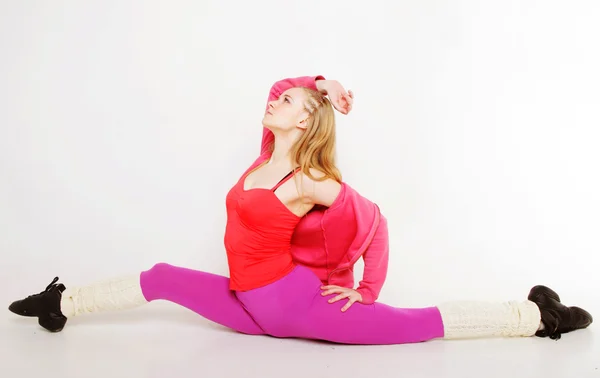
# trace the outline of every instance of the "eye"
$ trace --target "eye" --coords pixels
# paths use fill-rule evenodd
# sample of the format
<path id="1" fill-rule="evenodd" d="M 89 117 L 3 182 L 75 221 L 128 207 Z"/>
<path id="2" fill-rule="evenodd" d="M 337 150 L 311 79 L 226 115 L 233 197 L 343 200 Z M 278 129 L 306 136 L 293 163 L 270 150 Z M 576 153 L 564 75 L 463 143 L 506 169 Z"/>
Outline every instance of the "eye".
<path id="1" fill-rule="evenodd" d="M 289 103 L 290 102 L 289 98 L 285 97 L 284 100 L 284 101 Z"/>

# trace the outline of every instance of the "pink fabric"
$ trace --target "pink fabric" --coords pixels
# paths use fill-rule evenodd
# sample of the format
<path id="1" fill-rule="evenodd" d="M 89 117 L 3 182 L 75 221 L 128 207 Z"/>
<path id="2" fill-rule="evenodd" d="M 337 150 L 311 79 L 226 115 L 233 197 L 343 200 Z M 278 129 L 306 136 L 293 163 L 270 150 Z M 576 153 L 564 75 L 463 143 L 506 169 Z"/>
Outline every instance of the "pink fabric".
<path id="1" fill-rule="evenodd" d="M 296 263 L 308 267 L 318 276 L 322 283 L 354 288 L 354 264 L 362 257 L 364 261 L 364 271 L 363 276 L 356 289 L 361 293 L 364 304 L 374 303 L 377 299 L 387 276 L 389 253 L 389 241 L 387 223 L 378 206 L 358 193 L 346 183 L 342 182 L 342 188 L 337 198 L 329 208 L 317 208 L 307 214 L 297 226 L 292 241 L 292 255 Z M 320 75 L 285 79 L 277 82 L 272 86 L 267 101 L 275 100 L 286 90 L 293 87 L 306 87 L 316 90 L 316 80 L 326 79 Z M 270 158 L 270 148 L 274 140 L 273 133 L 264 127 L 261 148 L 261 154 L 248 170 Z"/>
<path id="2" fill-rule="evenodd" d="M 363 276 L 356 289 L 362 294 L 363 303 L 370 304 L 376 301 L 384 283 L 387 273 L 389 257 L 387 221 L 380 211 L 378 206 L 359 194 L 346 183 L 342 183 L 341 191 L 336 199 L 329 208 L 314 210 L 297 225 L 292 241 L 292 255 L 295 260 L 305 260 L 310 268 L 313 267 L 318 277 L 330 284 L 348 287 L 354 287 L 354 265 L 362 256 L 364 263 L 364 269 Z M 303 240 L 315 232 L 322 232 L 324 241 L 323 245 L 308 249 L 302 248 Z M 327 266 L 327 271 L 323 272 L 320 266 Z M 312 256 L 312 261 L 306 261 L 308 256 Z"/>
<path id="3" fill-rule="evenodd" d="M 214 322 L 242 333 L 255 335 L 266 334 L 254 321 L 237 299 L 234 292 L 229 290 L 229 278 L 223 276 L 176 266 L 165 263 L 157 263 L 152 268 L 141 273 L 140 278 L 140 283 L 144 297 L 147 301 L 166 300 L 180 305 Z"/>
<path id="4" fill-rule="evenodd" d="M 334 204 L 325 209 L 316 208 L 304 217 L 295 229 L 292 244 L 293 259 L 301 265 L 281 279 L 260 288 L 242 292 L 229 291 L 229 278 L 218 275 L 160 263 L 139 275 L 144 297 L 149 301 L 163 299 L 179 304 L 214 322 L 246 334 L 265 334 L 277 337 L 297 337 L 351 344 L 398 344 L 424 341 L 444 335 L 443 326 L 439 310 L 435 307 L 403 309 L 376 302 L 387 272 L 388 256 L 388 238 L 387 223 L 378 206 L 360 195 L 344 182 Z M 347 312 L 340 312 L 345 300 L 331 304 L 326 301 L 336 295 L 321 296 L 321 284 L 326 283 L 349 287 L 354 285 L 353 266 L 362 255 L 365 262 L 365 272 L 357 290 L 363 295 L 363 303 L 355 303 Z M 318 76 L 284 80 L 273 85 L 269 99 L 275 98 L 289 87 L 302 85 L 313 87 Z M 269 157 L 273 135 L 265 128 L 260 156 L 248 171 Z"/>
<path id="5" fill-rule="evenodd" d="M 243 292 L 228 291 L 228 278 L 216 275 L 160 263 L 141 274 L 141 283 L 144 296 L 150 301 L 161 299 L 179 304 L 212 321 L 242 333 L 258 335 L 263 334 L 277 337 L 314 339 L 347 344 L 399 344 L 420 342 L 444 336 L 444 331 L 441 316 L 437 307 L 402 309 L 379 303 L 367 305 L 355 302 L 345 313 L 341 311 L 344 300 L 330 304 L 326 301 L 336 295 L 321 296 L 321 281 L 312 271 L 300 265 L 282 279 L 263 287 Z"/>

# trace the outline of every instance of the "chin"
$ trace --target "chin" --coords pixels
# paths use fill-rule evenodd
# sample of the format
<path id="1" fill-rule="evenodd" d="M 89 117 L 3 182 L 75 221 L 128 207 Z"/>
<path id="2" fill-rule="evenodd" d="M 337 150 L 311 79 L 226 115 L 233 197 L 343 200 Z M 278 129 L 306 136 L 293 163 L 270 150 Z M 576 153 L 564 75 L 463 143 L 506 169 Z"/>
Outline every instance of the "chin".
<path id="1" fill-rule="evenodd" d="M 273 131 L 273 129 L 277 128 L 276 126 L 268 122 L 267 120 L 263 119 L 262 125 L 266 128 L 272 131 Z"/>

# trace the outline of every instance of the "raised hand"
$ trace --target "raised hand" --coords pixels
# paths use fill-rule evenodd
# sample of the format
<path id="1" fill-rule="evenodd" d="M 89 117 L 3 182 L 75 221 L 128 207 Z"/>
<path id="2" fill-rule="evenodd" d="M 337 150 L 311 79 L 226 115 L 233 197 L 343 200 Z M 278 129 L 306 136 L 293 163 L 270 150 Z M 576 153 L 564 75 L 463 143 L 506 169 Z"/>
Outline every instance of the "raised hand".
<path id="1" fill-rule="evenodd" d="M 354 100 L 354 95 L 351 90 L 347 91 L 344 88 L 338 81 L 334 80 L 320 80 L 316 82 L 317 89 L 322 93 L 328 96 L 334 108 L 343 114 L 347 115 L 352 109 L 353 104 Z"/>

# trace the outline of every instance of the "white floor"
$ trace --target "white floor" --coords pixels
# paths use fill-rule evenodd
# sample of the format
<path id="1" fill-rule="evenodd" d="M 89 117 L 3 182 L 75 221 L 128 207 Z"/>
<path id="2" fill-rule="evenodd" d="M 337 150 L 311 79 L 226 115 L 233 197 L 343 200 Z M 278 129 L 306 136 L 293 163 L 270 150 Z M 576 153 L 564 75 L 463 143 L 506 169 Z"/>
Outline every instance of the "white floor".
<path id="1" fill-rule="evenodd" d="M 560 341 L 538 338 L 498 339 L 448 341 L 437 340 L 419 344 L 386 346 L 348 346 L 313 341 L 241 335 L 215 325 L 182 308 L 165 303 L 153 303 L 142 308 L 120 313 L 101 314 L 72 319 L 62 332 L 53 334 L 41 329 L 34 320 L 16 316 L 6 310 L 1 317 L 0 333 L 1 377 L 46 377 L 75 378 L 198 377 L 292 377 L 304 378 L 361 377 L 370 378 L 399 377 L 545 377 L 600 377 L 600 337 L 595 322 L 589 329 L 564 335 Z"/>

